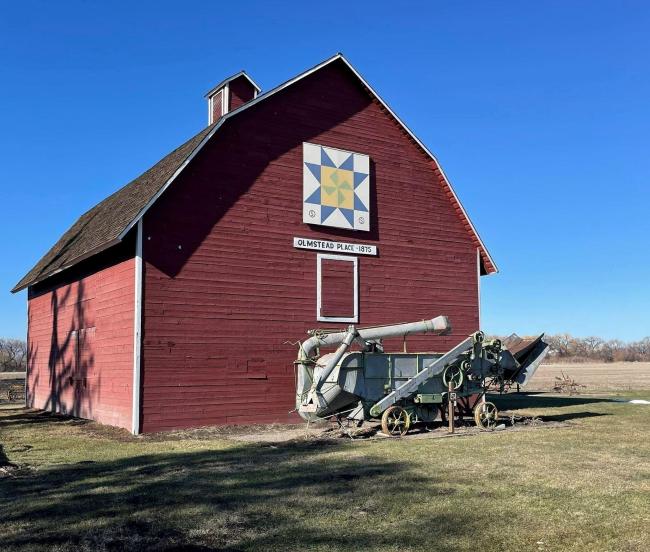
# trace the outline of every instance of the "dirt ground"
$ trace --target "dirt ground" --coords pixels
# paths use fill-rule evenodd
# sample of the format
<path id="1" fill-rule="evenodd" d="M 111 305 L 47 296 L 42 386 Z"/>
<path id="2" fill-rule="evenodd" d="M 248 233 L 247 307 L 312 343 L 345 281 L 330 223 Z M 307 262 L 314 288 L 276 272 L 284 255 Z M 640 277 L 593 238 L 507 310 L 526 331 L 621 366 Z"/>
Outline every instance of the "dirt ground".
<path id="1" fill-rule="evenodd" d="M 549 391 L 554 387 L 556 377 L 560 377 L 563 373 L 586 387 L 578 389 L 582 393 L 609 391 L 630 391 L 650 389 L 650 362 L 618 362 L 616 363 L 582 363 L 560 364 L 543 364 L 537 371 L 525 389 L 527 391 Z"/>
<path id="2" fill-rule="evenodd" d="M 223 439 L 245 443 L 257 443 L 270 445 L 298 441 L 326 441 L 342 439 L 354 441 L 391 439 L 381 432 L 380 424 L 366 421 L 361 428 L 350 426 L 341 428 L 334 421 L 308 424 L 274 425 L 220 426 L 144 435 L 137 438 L 149 441 L 198 440 Z M 402 440 L 470 437 L 483 431 L 475 426 L 472 420 L 468 419 L 456 426 L 454 435 L 448 433 L 448 426 L 438 422 L 425 426 L 416 424 Z M 567 424 L 553 420 L 545 421 L 542 417 L 516 416 L 510 411 L 500 411 L 500 431 L 518 431 L 532 429 L 546 429 L 563 427 Z"/>
<path id="3" fill-rule="evenodd" d="M 219 440 L 247 445 L 260 445 L 272 448 L 291 444 L 333 444 L 341 441 L 370 442 L 396 439 L 382 433 L 380 423 L 370 421 L 357 428 L 354 424 L 341 426 L 332 420 L 315 423 L 224 426 L 209 426 L 191 429 L 145 434 L 134 436 L 124 429 L 101 425 L 93 421 L 69 417 L 32 409 L 22 409 L 22 416 L 31 423 L 64 423 L 83 432 L 84 436 L 90 439 L 129 443 L 142 442 L 151 444 L 176 442 L 181 443 L 195 443 Z M 565 428 L 570 427 L 566 420 L 536 415 L 522 415 L 517 410 L 540 401 L 559 399 L 561 404 L 564 399 L 553 394 L 537 394 L 532 398 L 510 394 L 510 395 L 487 397 L 499 404 L 499 423 L 497 432 L 505 432 Z M 476 426 L 471 417 L 457 422 L 454 433 L 450 435 L 447 425 L 439 421 L 428 424 L 415 424 L 406 436 L 397 438 L 407 440 L 463 438 L 475 437 L 486 432 Z M 3 411 L 12 412 L 16 409 L 15 405 L 0 405 L 0 417 Z M 581 401 L 589 399 L 577 398 Z"/>

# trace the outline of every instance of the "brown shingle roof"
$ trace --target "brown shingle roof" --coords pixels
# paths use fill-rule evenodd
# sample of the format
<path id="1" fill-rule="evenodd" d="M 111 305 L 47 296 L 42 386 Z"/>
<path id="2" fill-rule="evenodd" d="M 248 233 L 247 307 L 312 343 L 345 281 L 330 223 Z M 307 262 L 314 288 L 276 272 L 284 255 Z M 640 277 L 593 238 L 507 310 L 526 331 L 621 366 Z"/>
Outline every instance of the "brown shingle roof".
<path id="1" fill-rule="evenodd" d="M 210 125 L 161 160 L 148 170 L 81 216 L 31 270 L 17 283 L 11 292 L 16 292 L 53 274 L 89 256 L 118 242 L 118 237 L 171 177 L 207 135 L 214 125 Z"/>

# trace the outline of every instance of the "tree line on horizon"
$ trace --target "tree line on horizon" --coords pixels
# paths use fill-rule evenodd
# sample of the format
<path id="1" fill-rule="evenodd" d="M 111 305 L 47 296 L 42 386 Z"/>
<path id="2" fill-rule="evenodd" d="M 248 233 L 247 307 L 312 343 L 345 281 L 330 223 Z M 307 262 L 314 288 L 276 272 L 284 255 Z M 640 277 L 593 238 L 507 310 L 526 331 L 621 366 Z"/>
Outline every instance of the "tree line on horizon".
<path id="1" fill-rule="evenodd" d="M 547 335 L 543 338 L 550 346 L 548 361 L 555 362 L 587 362 L 591 361 L 606 362 L 650 362 L 650 335 L 638 341 L 625 342 L 617 339 L 607 340 L 594 336 L 579 338 L 566 333 L 551 335 Z M 25 340 L 8 338 L 0 338 L 0 372 L 26 371 L 27 363 L 27 344 Z"/>
<path id="2" fill-rule="evenodd" d="M 551 335 L 545 335 L 544 340 L 550 345 L 549 362 L 584 362 L 595 361 L 608 363 L 613 362 L 650 362 L 650 335 L 640 340 L 627 342 L 617 339 L 606 340 L 595 336 L 580 338 L 567 333 Z"/>

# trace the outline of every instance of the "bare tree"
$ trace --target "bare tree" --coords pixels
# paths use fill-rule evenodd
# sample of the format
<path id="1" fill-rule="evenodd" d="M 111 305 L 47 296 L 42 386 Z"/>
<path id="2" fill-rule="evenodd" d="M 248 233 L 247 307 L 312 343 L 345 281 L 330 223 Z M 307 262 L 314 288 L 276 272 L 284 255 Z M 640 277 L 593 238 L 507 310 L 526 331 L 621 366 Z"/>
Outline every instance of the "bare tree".
<path id="1" fill-rule="evenodd" d="M 560 357 L 567 357 L 572 355 L 575 351 L 573 346 L 574 342 L 574 338 L 568 334 L 558 334 L 556 335 L 552 335 L 546 336 L 546 340 L 554 354 Z"/>
<path id="2" fill-rule="evenodd" d="M 0 371 L 22 371 L 26 370 L 27 352 L 27 345 L 24 340 L 7 338 L 0 338 Z"/>
<path id="3" fill-rule="evenodd" d="M 600 351 L 604 344 L 604 340 L 602 338 L 594 336 L 590 336 L 580 340 L 582 342 L 585 356 L 592 358 L 596 357 Z"/>
<path id="4" fill-rule="evenodd" d="M 638 342 L 636 344 L 638 351 L 642 358 L 650 359 L 650 336 L 644 338 Z"/>

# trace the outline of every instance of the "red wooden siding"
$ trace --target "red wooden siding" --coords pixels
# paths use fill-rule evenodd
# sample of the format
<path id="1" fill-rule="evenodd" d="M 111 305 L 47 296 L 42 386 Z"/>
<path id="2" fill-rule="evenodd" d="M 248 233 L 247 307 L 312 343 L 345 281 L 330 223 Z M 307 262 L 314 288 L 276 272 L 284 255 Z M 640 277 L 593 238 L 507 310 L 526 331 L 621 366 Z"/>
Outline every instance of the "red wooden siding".
<path id="1" fill-rule="evenodd" d="M 350 318 L 354 317 L 355 311 L 354 299 L 355 281 L 354 266 L 352 262 L 325 258 L 321 260 L 321 305 L 320 316 L 325 317 Z"/>
<path id="2" fill-rule="evenodd" d="M 28 304 L 28 345 L 27 406 L 78 416 L 130 429 L 131 419 L 133 356 L 134 258 L 110 260 L 104 255 L 99 266 L 94 261 L 91 267 L 80 265 L 62 279 L 53 278 L 46 288 L 30 288 Z"/>
<path id="3" fill-rule="evenodd" d="M 255 89 L 249 80 L 245 76 L 241 76 L 229 82 L 230 100 L 229 111 L 235 110 L 243 104 L 253 99 L 255 95 Z"/>
<path id="4" fill-rule="evenodd" d="M 286 343 L 306 338 L 307 328 L 346 326 L 316 321 L 316 252 L 293 249 L 292 237 L 300 236 L 378 245 L 379 256 L 359 256 L 359 324 L 364 326 L 416 320 L 438 315 L 450 315 L 454 329 L 450 337 L 413 336 L 407 341 L 410 350 L 446 350 L 478 328 L 477 249 L 446 194 L 440 174 L 432 169 L 431 162 L 378 103 L 374 102 L 341 64 L 334 63 L 228 121 L 144 217 L 144 254 L 143 431 L 211 424 L 265 422 L 296 420 L 288 412 L 293 409 L 295 347 Z M 359 232 L 302 224 L 302 145 L 304 141 L 365 153 L 371 157 L 371 232 Z M 400 340 L 386 343 L 387 349 L 403 347 Z"/>

